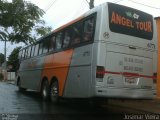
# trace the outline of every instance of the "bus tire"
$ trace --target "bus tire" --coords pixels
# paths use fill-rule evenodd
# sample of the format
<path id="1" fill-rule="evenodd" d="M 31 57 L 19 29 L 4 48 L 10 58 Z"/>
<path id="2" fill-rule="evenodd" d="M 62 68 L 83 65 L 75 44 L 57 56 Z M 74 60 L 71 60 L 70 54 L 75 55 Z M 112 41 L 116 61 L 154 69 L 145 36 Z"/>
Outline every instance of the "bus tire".
<path id="1" fill-rule="evenodd" d="M 45 101 L 49 99 L 49 84 L 47 80 L 44 80 L 42 84 L 41 93 L 42 99 L 45 100 Z"/>
<path id="2" fill-rule="evenodd" d="M 17 85 L 20 92 L 22 92 L 26 90 L 26 89 L 21 87 L 21 80 L 19 78 L 18 81 Z"/>
<path id="3" fill-rule="evenodd" d="M 51 102 L 56 103 L 56 104 L 59 103 L 59 94 L 58 85 L 58 81 L 54 80 L 51 84 L 50 89 L 50 96 Z"/>

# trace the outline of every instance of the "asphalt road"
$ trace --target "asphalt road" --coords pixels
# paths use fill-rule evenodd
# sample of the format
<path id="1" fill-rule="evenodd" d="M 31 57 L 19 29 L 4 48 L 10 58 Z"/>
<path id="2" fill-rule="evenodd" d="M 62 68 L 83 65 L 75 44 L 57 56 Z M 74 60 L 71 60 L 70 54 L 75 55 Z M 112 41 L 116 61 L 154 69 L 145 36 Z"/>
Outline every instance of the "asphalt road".
<path id="1" fill-rule="evenodd" d="M 63 100 L 59 103 L 61 104 L 56 105 L 50 102 L 45 102 L 41 99 L 40 95 L 35 92 L 31 91 L 19 92 L 17 87 L 15 85 L 7 83 L 1 82 L 0 83 L 0 120 L 99 120 L 116 119 L 120 119 L 124 120 L 125 116 L 125 115 L 136 114 L 141 114 L 141 112 L 132 110 L 131 109 L 123 108 L 116 106 L 107 105 L 99 107 L 94 107 L 83 101 L 71 100 Z"/>

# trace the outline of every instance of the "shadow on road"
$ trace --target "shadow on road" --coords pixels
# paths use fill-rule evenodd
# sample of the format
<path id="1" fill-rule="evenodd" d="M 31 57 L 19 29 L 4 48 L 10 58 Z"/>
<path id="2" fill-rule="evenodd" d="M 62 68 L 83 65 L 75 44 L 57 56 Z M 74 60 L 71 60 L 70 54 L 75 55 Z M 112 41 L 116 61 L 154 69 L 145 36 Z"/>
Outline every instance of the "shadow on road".
<path id="1" fill-rule="evenodd" d="M 40 96 L 37 92 L 31 91 L 25 91 L 21 92 L 17 91 L 16 90 L 17 94 L 22 94 L 25 96 L 30 98 L 38 103 L 40 105 L 38 105 L 40 109 L 40 113 L 36 114 L 31 114 L 38 117 L 37 119 L 39 119 L 38 115 L 39 116 L 42 116 L 39 118 L 42 118 L 44 117 L 48 119 L 56 119 L 58 118 L 60 120 L 66 119 L 70 120 L 74 119 L 78 120 L 82 119 L 91 120 L 99 120 L 109 118 L 115 119 L 120 118 L 119 116 L 123 117 L 123 115 L 118 113 L 116 113 L 112 111 L 106 107 L 99 106 L 99 107 L 91 105 L 87 100 L 71 99 L 61 99 L 59 104 L 55 104 L 50 102 L 51 101 L 42 101 L 41 97 Z"/>

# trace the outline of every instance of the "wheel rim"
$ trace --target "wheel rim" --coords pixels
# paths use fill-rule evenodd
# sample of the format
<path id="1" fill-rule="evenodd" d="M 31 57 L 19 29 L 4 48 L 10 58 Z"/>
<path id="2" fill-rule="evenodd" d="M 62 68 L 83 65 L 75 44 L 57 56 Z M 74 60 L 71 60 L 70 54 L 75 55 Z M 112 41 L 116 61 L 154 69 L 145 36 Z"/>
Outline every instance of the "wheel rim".
<path id="1" fill-rule="evenodd" d="M 43 91 L 43 97 L 46 98 L 47 94 L 46 87 L 44 86 L 42 93 Z"/>
<path id="2" fill-rule="evenodd" d="M 58 87 L 56 83 L 53 83 L 51 86 L 51 100 L 54 102 L 56 102 L 58 97 Z"/>
<path id="3" fill-rule="evenodd" d="M 43 99 L 46 100 L 47 98 L 47 88 L 46 83 L 43 84 L 42 95 Z"/>

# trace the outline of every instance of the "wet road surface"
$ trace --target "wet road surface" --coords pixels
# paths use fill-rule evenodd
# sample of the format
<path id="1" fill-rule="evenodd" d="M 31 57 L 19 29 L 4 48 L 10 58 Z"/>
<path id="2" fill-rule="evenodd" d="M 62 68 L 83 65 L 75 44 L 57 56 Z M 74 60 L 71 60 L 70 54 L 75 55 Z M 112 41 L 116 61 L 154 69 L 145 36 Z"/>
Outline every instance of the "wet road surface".
<path id="1" fill-rule="evenodd" d="M 14 118 L 14 120 L 96 120 L 117 119 L 124 119 L 126 113 L 127 114 L 131 114 L 136 113 L 134 114 L 138 114 L 142 113 L 139 111 L 135 111 L 130 109 L 117 107 L 115 106 L 105 105 L 105 107 L 94 107 L 86 103 L 78 101 L 64 100 L 61 101 L 60 104 L 56 105 L 50 102 L 45 102 L 41 100 L 40 95 L 35 92 L 31 91 L 19 92 L 17 87 L 15 85 L 2 82 L 0 82 L 0 120 L 5 120 L 6 117 Z M 6 119 L 9 120 L 11 119 Z"/>

